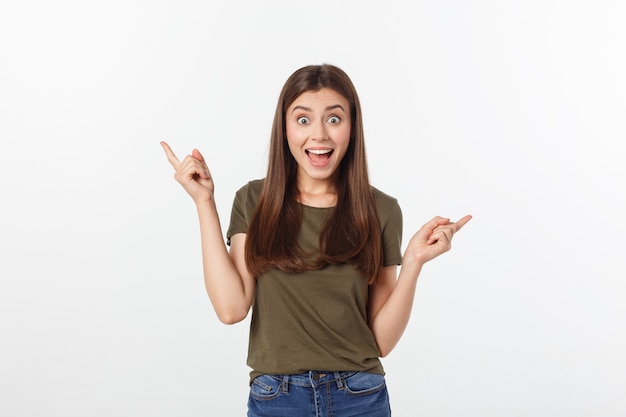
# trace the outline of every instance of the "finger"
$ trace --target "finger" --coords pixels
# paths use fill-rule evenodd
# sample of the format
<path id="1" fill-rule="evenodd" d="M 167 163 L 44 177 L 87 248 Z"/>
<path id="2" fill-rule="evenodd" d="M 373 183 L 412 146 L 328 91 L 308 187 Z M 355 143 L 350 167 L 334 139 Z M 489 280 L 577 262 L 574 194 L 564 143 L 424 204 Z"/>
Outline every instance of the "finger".
<path id="1" fill-rule="evenodd" d="M 427 242 L 430 245 L 438 240 L 443 232 L 450 243 L 453 236 L 457 232 L 468 222 L 472 219 L 472 215 L 467 215 L 462 218 L 456 222 L 450 222 L 447 224 L 436 227 L 432 232 Z"/>
<path id="2" fill-rule="evenodd" d="M 422 227 L 431 231 L 431 232 L 436 229 L 436 228 L 446 224 L 450 223 L 450 218 L 444 218 L 440 216 L 436 216 L 428 222 Z"/>
<path id="3" fill-rule="evenodd" d="M 472 215 L 467 215 L 462 218 L 456 222 L 449 222 L 445 224 L 441 224 L 434 229 L 433 228 L 433 233 L 441 229 L 448 227 L 451 229 L 452 233 L 456 233 L 458 231 L 468 222 L 472 219 Z"/>
<path id="4" fill-rule="evenodd" d="M 173 152 L 169 145 L 164 141 L 161 141 L 160 143 L 164 150 L 166 154 L 168 160 L 173 167 L 174 169 L 178 169 L 179 165 L 181 164 L 179 160 Z"/>
<path id="5" fill-rule="evenodd" d="M 453 234 L 452 230 L 449 228 L 443 228 L 435 231 L 429 238 L 427 244 L 432 245 L 436 244 L 442 247 L 443 251 L 449 250 L 451 246 L 451 242 Z"/>
<path id="6" fill-rule="evenodd" d="M 205 162 L 203 155 L 200 153 L 198 149 L 193 149 L 192 154 L 193 157 L 201 162 Z"/>
<path id="7" fill-rule="evenodd" d="M 210 173 L 207 166 L 203 156 L 198 149 L 193 149 L 191 156 L 195 159 L 200 162 L 203 169 L 197 173 L 202 177 L 200 178 L 204 178 L 206 179 L 210 178 Z"/>
<path id="8" fill-rule="evenodd" d="M 449 242 L 451 241 L 454 234 L 454 230 L 453 229 L 454 223 L 450 223 L 450 225 L 443 226 L 437 227 L 429 237 L 427 243 L 432 244 L 440 240 L 445 237 L 445 239 Z"/>
<path id="9" fill-rule="evenodd" d="M 467 215 L 463 217 L 456 222 L 456 231 L 458 231 L 473 218 L 472 217 L 471 215 Z"/>
<path id="10" fill-rule="evenodd" d="M 176 172 L 175 177 L 179 178 L 183 178 L 193 180 L 198 178 L 203 179 L 210 179 L 210 173 L 205 163 L 200 161 L 191 155 L 187 155 L 183 160 L 180 165 Z"/>
<path id="11" fill-rule="evenodd" d="M 432 234 L 435 229 L 440 226 L 446 224 L 450 222 L 450 218 L 444 218 L 439 216 L 435 216 L 435 217 L 426 223 L 420 228 L 416 234 L 416 236 L 420 237 L 423 241 L 427 241 Z"/>

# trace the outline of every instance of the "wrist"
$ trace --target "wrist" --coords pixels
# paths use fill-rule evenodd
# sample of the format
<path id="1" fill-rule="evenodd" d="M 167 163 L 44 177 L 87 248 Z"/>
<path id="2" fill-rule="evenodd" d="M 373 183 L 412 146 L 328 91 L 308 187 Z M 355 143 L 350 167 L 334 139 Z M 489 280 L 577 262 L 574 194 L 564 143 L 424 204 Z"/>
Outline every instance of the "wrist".
<path id="1" fill-rule="evenodd" d="M 196 207 L 198 211 L 199 212 L 203 212 L 203 211 L 215 209 L 216 207 L 214 199 L 211 197 L 205 200 L 197 201 L 196 202 Z"/>
<path id="2" fill-rule="evenodd" d="M 405 269 L 419 273 L 426 262 L 421 259 L 421 258 L 414 256 L 406 256 L 406 254 L 403 258 L 402 263 L 402 267 Z"/>

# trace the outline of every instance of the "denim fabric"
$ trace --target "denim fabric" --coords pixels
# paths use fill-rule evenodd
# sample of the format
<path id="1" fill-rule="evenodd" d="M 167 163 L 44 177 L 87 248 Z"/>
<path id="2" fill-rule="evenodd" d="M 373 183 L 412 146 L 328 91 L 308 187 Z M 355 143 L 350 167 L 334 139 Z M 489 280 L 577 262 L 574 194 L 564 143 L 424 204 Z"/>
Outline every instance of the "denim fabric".
<path id="1" fill-rule="evenodd" d="M 364 372 L 337 372 L 311 371 L 307 373 L 292 375 L 263 375 L 255 378 L 251 385 L 248 403 L 248 417 L 385 417 L 391 416 L 388 393 L 383 375 Z"/>

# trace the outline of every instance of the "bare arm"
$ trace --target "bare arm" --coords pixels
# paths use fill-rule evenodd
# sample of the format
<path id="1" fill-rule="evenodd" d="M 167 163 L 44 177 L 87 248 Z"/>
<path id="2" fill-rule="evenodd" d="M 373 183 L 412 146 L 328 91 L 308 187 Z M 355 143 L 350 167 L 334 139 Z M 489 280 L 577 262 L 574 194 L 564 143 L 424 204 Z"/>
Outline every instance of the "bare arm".
<path id="1" fill-rule="evenodd" d="M 255 287 L 255 281 L 246 268 L 244 258 L 245 234 L 237 234 L 231 238 L 231 249 L 229 254 L 223 239 L 220 222 L 214 199 L 214 184 L 208 168 L 201 153 L 195 149 L 180 162 L 166 142 L 161 142 L 169 161 L 175 170 L 175 178 L 190 195 L 195 202 L 199 218 L 201 236 L 203 268 L 206 290 L 219 319 L 226 324 L 232 324 L 243 320 L 247 315 L 254 297 Z"/>
<path id="2" fill-rule="evenodd" d="M 458 231 L 472 218 L 468 215 L 454 223 L 448 219 L 436 217 L 424 225 L 412 238 L 408 245 L 403 258 L 403 264 L 396 280 L 397 266 L 392 266 L 384 268 L 377 282 L 371 286 L 368 306 L 369 322 L 382 356 L 386 356 L 395 346 L 401 337 L 408 323 L 413 304 L 416 287 L 419 275 L 424 264 L 450 249 L 453 235 Z"/>

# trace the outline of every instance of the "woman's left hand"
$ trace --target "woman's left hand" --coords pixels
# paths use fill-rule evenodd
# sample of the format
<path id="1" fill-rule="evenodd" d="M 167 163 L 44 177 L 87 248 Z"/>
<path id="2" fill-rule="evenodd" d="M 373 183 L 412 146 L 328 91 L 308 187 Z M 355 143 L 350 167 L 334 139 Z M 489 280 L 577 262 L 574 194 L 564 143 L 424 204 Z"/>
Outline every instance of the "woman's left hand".
<path id="1" fill-rule="evenodd" d="M 449 218 L 445 218 L 437 216 L 424 225 L 411 239 L 405 251 L 403 263 L 414 261 L 421 265 L 450 250 L 452 238 L 465 224 L 471 220 L 472 215 L 466 215 L 456 222 L 451 222 Z"/>

